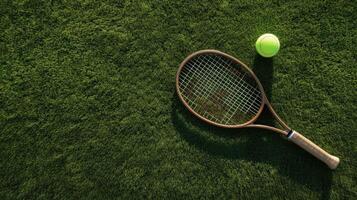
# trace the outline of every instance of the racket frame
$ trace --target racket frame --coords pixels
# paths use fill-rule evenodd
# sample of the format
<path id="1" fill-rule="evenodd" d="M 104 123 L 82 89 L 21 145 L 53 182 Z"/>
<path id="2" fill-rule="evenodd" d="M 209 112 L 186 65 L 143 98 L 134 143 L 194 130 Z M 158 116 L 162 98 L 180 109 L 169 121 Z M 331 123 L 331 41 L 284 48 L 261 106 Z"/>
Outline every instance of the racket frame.
<path id="1" fill-rule="evenodd" d="M 188 110 L 196 116 L 202 120 L 208 123 L 219 127 L 228 128 L 258 128 L 270 130 L 278 133 L 282 135 L 287 136 L 291 130 L 289 126 L 279 117 L 271 105 L 269 101 L 266 96 L 264 89 L 258 78 L 255 74 L 249 67 L 239 60 L 234 57 L 220 51 L 212 49 L 208 49 L 204 50 L 200 50 L 189 55 L 186 59 L 182 61 L 176 74 L 176 91 L 181 101 Z M 221 56 L 233 61 L 237 64 L 244 68 L 245 71 L 250 74 L 252 78 L 254 78 L 261 93 L 262 100 L 258 111 L 253 118 L 242 124 L 232 125 L 221 124 L 207 119 L 199 114 L 190 107 L 183 97 L 180 91 L 179 81 L 180 73 L 184 68 L 187 62 L 196 57 L 200 55 L 204 55 L 205 54 L 213 54 Z M 274 117 L 283 128 L 281 129 L 274 127 L 262 124 L 253 124 L 258 119 L 264 108 L 264 105 L 268 107 Z"/>

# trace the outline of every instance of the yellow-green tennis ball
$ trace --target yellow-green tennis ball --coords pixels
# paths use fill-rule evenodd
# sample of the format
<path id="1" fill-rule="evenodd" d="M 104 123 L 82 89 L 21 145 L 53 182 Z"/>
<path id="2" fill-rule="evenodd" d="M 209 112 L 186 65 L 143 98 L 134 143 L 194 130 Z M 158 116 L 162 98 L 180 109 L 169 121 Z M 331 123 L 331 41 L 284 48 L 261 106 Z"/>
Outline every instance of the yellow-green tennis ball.
<path id="1" fill-rule="evenodd" d="M 280 44 L 279 40 L 275 35 L 267 33 L 260 36 L 257 40 L 255 45 L 256 47 L 257 52 L 262 56 L 265 57 L 271 57 L 277 54 L 280 48 Z"/>

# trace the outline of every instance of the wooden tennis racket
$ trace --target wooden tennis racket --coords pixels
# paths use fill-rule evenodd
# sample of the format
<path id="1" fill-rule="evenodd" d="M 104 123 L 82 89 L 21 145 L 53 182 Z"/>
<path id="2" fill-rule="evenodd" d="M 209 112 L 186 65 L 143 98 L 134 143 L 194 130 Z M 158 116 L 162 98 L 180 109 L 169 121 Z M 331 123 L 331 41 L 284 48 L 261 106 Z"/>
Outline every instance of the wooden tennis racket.
<path id="1" fill-rule="evenodd" d="M 256 75 L 243 63 L 237 59 L 225 53 L 215 50 L 201 50 L 190 55 L 181 63 L 176 76 L 176 89 L 180 99 L 189 111 L 204 121 L 220 127 L 231 128 L 244 128 L 246 127 L 266 129 L 274 131 L 282 135 L 328 165 L 329 168 L 334 169 L 339 165 L 339 158 L 328 153 L 299 133 L 291 129 L 275 112 L 267 98 L 263 88 Z M 278 128 L 261 124 L 253 124 L 262 112 L 265 105 L 267 106 L 282 128 Z"/>

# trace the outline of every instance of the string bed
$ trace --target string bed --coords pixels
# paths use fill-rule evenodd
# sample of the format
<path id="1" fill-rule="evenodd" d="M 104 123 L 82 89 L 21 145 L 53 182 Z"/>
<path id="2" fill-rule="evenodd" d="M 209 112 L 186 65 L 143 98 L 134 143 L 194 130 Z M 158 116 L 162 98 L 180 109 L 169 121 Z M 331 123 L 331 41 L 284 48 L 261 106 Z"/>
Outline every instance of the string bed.
<path id="1" fill-rule="evenodd" d="M 245 123 L 254 117 L 258 112 L 260 108 L 262 100 L 261 92 L 255 80 L 243 67 L 227 58 L 216 54 L 202 54 L 193 58 L 186 63 L 179 75 L 179 92 L 188 105 L 197 113 L 203 117 L 213 122 L 225 125 L 236 125 Z"/>

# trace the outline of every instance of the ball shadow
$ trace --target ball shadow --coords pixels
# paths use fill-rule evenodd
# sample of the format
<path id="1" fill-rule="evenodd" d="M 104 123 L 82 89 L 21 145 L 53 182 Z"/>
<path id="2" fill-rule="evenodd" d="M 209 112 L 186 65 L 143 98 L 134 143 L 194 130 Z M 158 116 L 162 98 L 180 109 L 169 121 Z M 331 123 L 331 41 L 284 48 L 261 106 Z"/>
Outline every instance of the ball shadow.
<path id="1" fill-rule="evenodd" d="M 321 194 L 321 199 L 329 199 L 331 186 L 332 174 L 331 170 L 321 162 L 306 152 L 277 134 L 261 129 L 251 129 L 247 128 L 239 129 L 229 129 L 216 127 L 208 124 L 202 121 L 189 112 L 180 101 L 175 91 L 172 98 L 172 121 L 177 131 L 184 140 L 188 143 L 201 151 L 213 156 L 229 159 L 238 159 L 250 161 L 258 163 L 265 163 L 276 168 L 278 173 L 300 184 L 304 185 Z M 253 69 L 262 83 L 269 99 L 271 96 L 271 86 L 273 74 L 273 63 L 272 59 L 266 59 L 257 55 L 254 60 Z M 269 110 L 264 110 L 257 123 L 274 124 L 274 121 L 270 115 Z"/>

